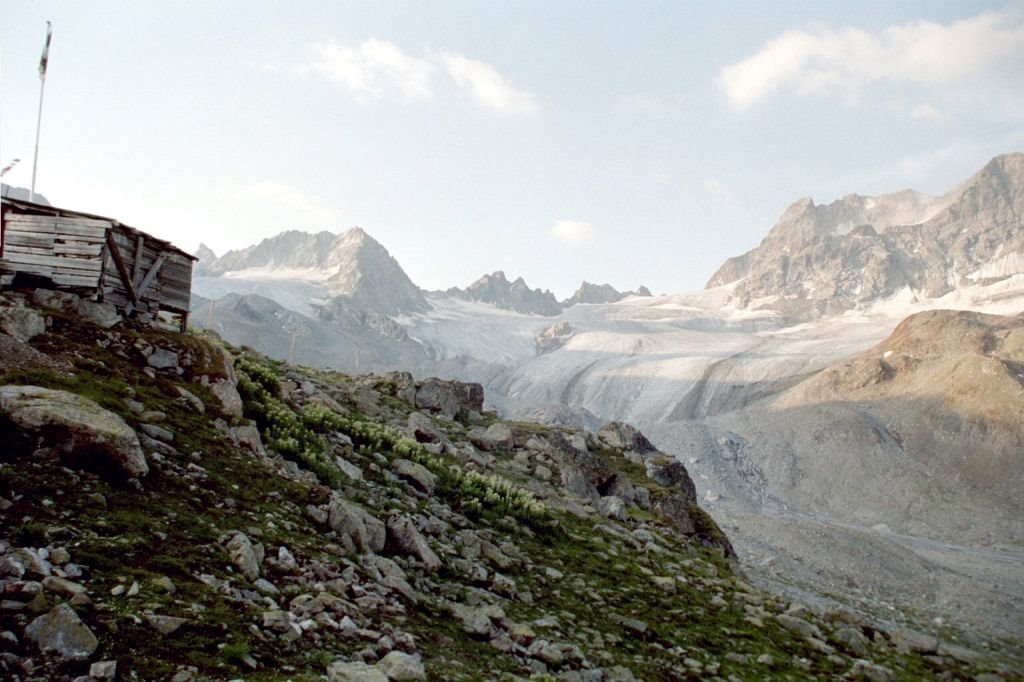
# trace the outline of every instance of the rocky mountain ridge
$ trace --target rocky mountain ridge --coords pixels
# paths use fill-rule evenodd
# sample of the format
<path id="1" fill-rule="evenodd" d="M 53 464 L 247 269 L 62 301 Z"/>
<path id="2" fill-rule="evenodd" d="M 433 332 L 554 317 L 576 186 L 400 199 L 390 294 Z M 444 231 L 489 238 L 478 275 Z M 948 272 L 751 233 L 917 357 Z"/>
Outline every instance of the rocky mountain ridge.
<path id="1" fill-rule="evenodd" d="M 196 277 L 230 276 L 244 278 L 283 280 L 291 278 L 312 279 L 321 283 L 333 299 L 341 299 L 348 307 L 392 316 L 426 310 L 427 305 L 422 293 L 387 250 L 361 228 L 355 227 L 340 235 L 325 231 L 314 234 L 293 230 L 285 232 L 242 250 L 231 251 L 218 258 L 207 247 L 203 252 L 207 257 L 214 256 L 208 263 L 200 260 L 195 273 Z"/>
<path id="2" fill-rule="evenodd" d="M 835 313 L 892 296 L 904 288 L 925 299 L 934 299 L 984 278 L 986 269 L 1003 260 L 1005 267 L 991 271 L 1005 278 L 1021 271 L 1008 265 L 1019 263 L 1024 244 L 1024 153 L 997 156 L 961 187 L 937 199 L 908 191 L 873 198 L 850 195 L 825 206 L 816 206 L 811 199 L 800 199 L 787 209 L 759 247 L 726 262 L 709 280 L 708 288 L 736 283 L 729 302 L 741 308 L 770 308 L 798 317 Z"/>
<path id="3" fill-rule="evenodd" d="M 182 335 L 119 319 L 109 308 L 53 292 L 0 296 L 0 429 L 6 445 L 0 464 L 0 577 L 4 592 L 0 665 L 7 680 L 147 679 L 347 680 L 492 679 L 531 675 L 563 680 L 718 679 L 776 676 L 887 679 L 941 675 L 964 679 L 994 669 L 975 653 L 912 633 L 883 630 L 840 609 L 817 613 L 750 586 L 734 570 L 729 542 L 697 504 L 694 485 L 684 467 L 626 424 L 610 423 L 596 433 L 500 420 L 482 411 L 482 386 L 399 374 L 355 377 L 283 365 L 204 336 Z"/>

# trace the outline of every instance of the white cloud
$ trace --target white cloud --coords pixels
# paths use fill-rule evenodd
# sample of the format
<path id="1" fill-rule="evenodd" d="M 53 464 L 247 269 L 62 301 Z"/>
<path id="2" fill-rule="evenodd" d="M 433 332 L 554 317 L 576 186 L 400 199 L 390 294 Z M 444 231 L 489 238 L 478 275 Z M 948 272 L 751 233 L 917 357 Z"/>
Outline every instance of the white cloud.
<path id="1" fill-rule="evenodd" d="M 550 232 L 550 236 L 552 239 L 566 243 L 575 244 L 581 243 L 589 241 L 593 238 L 594 234 L 593 226 L 589 222 L 568 220 L 558 220 L 553 225 Z"/>
<path id="2" fill-rule="evenodd" d="M 390 91 L 396 91 L 405 98 L 416 100 L 431 99 L 434 94 L 432 80 L 435 68 L 428 60 L 407 55 L 399 47 L 388 41 L 371 38 L 356 47 L 333 44 L 320 44 L 315 47 L 317 58 L 308 64 L 307 68 L 348 89 L 361 101 L 378 98 Z"/>
<path id="3" fill-rule="evenodd" d="M 315 45 L 316 58 L 301 67 L 299 71 L 316 73 L 350 91 L 359 102 L 366 103 L 392 94 L 411 100 L 431 100 L 443 89 L 437 78 L 439 73 L 447 74 L 455 88 L 467 91 L 481 107 L 502 114 L 533 114 L 538 108 L 534 95 L 516 87 L 491 64 L 449 52 L 429 53 L 419 56 L 407 54 L 395 44 L 388 41 L 371 38 L 355 47 L 331 43 Z"/>
<path id="4" fill-rule="evenodd" d="M 973 78 L 1009 59 L 1018 59 L 1024 48 L 1024 18 L 1019 14 L 990 12 L 946 25 L 923 21 L 889 27 L 874 33 L 850 27 L 836 29 L 820 26 L 787 31 L 769 41 L 756 54 L 722 69 L 718 81 L 734 110 L 747 110 L 758 101 L 781 90 L 791 90 L 800 95 L 853 94 L 870 84 L 883 81 L 908 82 L 928 86 L 940 86 Z"/>
<path id="5" fill-rule="evenodd" d="M 930 104 L 926 103 L 920 103 L 912 108 L 909 114 L 911 118 L 915 120 L 936 122 L 941 123 L 947 120 L 947 115 L 937 108 Z"/>
<path id="6" fill-rule="evenodd" d="M 536 112 L 537 106 L 533 95 L 514 86 L 490 64 L 455 54 L 443 53 L 440 57 L 453 81 L 461 88 L 468 88 L 472 96 L 481 106 L 503 114 L 531 114 Z"/>

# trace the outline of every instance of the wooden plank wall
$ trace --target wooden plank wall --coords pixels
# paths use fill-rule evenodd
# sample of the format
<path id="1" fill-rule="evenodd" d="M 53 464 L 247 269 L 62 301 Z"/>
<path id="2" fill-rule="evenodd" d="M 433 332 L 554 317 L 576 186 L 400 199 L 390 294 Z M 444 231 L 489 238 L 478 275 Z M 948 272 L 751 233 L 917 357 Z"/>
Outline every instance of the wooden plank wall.
<path id="1" fill-rule="evenodd" d="M 184 314 L 189 311 L 192 267 L 193 261 L 175 250 L 168 249 L 164 243 L 133 229 L 104 220 L 73 217 L 32 215 L 8 211 L 5 215 L 4 251 L 0 264 L 0 273 L 24 272 L 49 277 L 59 286 L 86 288 L 102 292 L 104 299 L 123 309 L 131 300 L 114 259 L 108 251 L 106 238 L 108 230 L 131 279 L 137 288 L 159 259 L 160 266 L 155 276 L 151 277 L 135 309 L 155 314 L 161 310 Z"/>
<path id="2" fill-rule="evenodd" d="M 108 221 L 73 217 L 62 217 L 21 214 L 8 211 L 5 217 L 4 256 L 0 261 L 0 271 L 12 272 L 23 272 L 50 277 L 56 285 L 63 286 L 97 288 L 102 267 L 102 255 L 105 232 L 112 224 Z"/>
<path id="3" fill-rule="evenodd" d="M 192 261 L 183 255 L 165 248 L 163 244 L 135 230 L 121 226 L 112 227 L 111 233 L 132 279 L 137 285 L 145 278 L 162 254 L 163 258 L 159 270 L 142 295 L 137 308 L 153 313 L 163 310 L 179 313 L 187 313 L 189 309 L 192 265 Z M 123 284 L 114 259 L 108 256 L 104 264 L 103 290 L 104 298 L 121 307 L 126 306 L 131 300 Z"/>

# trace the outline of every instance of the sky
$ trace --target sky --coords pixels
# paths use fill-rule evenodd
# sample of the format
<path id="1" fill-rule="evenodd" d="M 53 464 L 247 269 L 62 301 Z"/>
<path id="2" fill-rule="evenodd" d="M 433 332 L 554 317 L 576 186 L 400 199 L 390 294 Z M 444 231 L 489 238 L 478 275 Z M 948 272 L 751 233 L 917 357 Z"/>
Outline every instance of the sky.
<path id="1" fill-rule="evenodd" d="M 61 2 L 6 0 L 0 13 L 0 166 L 22 159 L 3 179 L 11 185 L 30 185 L 40 81 L 38 70 L 48 19 L 54 23 L 45 90 L 36 189 L 57 206 L 113 217 L 193 251 L 203 241 L 220 255 L 288 229 L 341 231 L 360 225 L 386 247 L 418 285 L 428 290 L 462 286 L 496 269 L 565 298 L 584 280 L 626 290 L 645 285 L 658 294 L 701 289 L 724 260 L 755 247 L 789 204 L 804 196 L 825 204 L 850 193 L 876 194 L 909 188 L 940 195 L 965 180 L 997 154 L 1024 150 L 1024 2 L 915 1 L 699 2 L 525 0 L 516 2 L 158 1 Z"/>

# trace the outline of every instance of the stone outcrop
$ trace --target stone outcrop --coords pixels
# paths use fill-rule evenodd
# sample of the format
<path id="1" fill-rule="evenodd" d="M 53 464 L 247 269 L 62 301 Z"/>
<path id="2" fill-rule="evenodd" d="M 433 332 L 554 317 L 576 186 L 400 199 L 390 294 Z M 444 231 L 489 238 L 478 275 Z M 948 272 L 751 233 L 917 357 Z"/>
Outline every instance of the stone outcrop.
<path id="1" fill-rule="evenodd" d="M 66 604 L 60 604 L 45 614 L 34 619 L 27 627 L 25 633 L 27 637 L 37 645 L 42 652 L 55 654 L 61 658 L 71 660 L 88 658 L 95 652 L 99 644 L 98 640 L 89 627 L 84 624 L 74 610 Z"/>
<path id="2" fill-rule="evenodd" d="M 128 477 L 140 477 L 148 474 L 149 468 L 136 434 L 121 418 L 93 401 L 72 393 L 33 386 L 2 386 L 0 390 L 0 419 L 4 419 L 18 429 L 22 437 L 27 436 L 60 450 L 67 459 L 77 466 L 98 469 Z"/>

